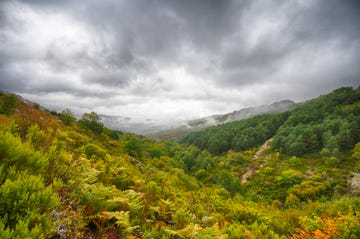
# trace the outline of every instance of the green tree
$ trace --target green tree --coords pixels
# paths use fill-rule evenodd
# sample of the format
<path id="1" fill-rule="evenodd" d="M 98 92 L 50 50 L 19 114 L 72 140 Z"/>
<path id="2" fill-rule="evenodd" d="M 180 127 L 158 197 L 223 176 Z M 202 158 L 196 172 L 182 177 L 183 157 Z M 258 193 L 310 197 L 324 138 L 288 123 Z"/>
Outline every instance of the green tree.
<path id="1" fill-rule="evenodd" d="M 279 182 L 281 186 L 290 187 L 301 182 L 305 177 L 304 176 L 302 173 L 296 170 L 291 169 L 287 169 L 289 170 L 282 171 L 280 175 L 276 178 L 278 182 Z"/>
<path id="2" fill-rule="evenodd" d="M 207 144 L 207 148 L 210 153 L 215 154 L 220 154 L 227 151 L 229 149 L 228 142 L 220 135 L 214 135 L 210 137 Z"/>
<path id="3" fill-rule="evenodd" d="M 353 159 L 360 160 L 360 142 L 358 142 L 355 146 L 353 150 L 352 157 Z"/>
<path id="4" fill-rule="evenodd" d="M 89 113 L 84 113 L 82 117 L 79 121 L 79 125 L 92 131 L 95 133 L 99 134 L 103 132 L 104 128 L 104 126 L 99 115 L 97 113 L 93 112 Z"/>
<path id="5" fill-rule="evenodd" d="M 341 126 L 339 130 L 339 132 L 337 136 L 339 148 L 342 150 L 344 150 L 351 149 L 355 143 L 355 140 L 353 136 L 351 125 L 347 122 L 345 121 Z"/>
<path id="6" fill-rule="evenodd" d="M 143 146 L 142 141 L 136 136 L 131 134 L 127 134 L 122 137 L 122 140 L 126 141 L 124 143 L 124 147 L 123 147 L 126 153 L 127 153 L 131 156 L 137 159 L 142 159 L 143 150 Z"/>
<path id="7" fill-rule="evenodd" d="M 336 136 L 332 135 L 330 131 L 328 131 L 323 134 L 323 153 L 324 154 L 324 152 L 328 152 L 329 155 L 327 155 L 328 156 L 333 155 L 331 156 L 336 156 L 339 152 L 339 148 L 338 141 Z"/>
<path id="8" fill-rule="evenodd" d="M 60 113 L 59 117 L 65 125 L 73 125 L 71 124 L 75 123 L 76 119 L 74 116 L 73 111 L 72 113 L 71 109 L 65 109 Z"/>
<path id="9" fill-rule="evenodd" d="M 119 140 L 121 133 L 122 135 L 121 131 L 117 130 L 113 130 L 106 127 L 104 127 L 103 131 L 105 135 L 109 136 L 110 138 L 115 140 Z"/>

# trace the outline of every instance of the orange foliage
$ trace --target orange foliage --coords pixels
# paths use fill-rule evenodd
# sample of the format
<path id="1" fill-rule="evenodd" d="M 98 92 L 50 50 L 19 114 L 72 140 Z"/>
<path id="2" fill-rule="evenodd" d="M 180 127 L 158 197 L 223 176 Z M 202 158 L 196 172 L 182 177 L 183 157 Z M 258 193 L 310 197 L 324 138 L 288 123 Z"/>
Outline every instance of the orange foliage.
<path id="1" fill-rule="evenodd" d="M 340 234 L 337 230 L 337 226 L 333 218 L 324 218 L 326 219 L 322 219 L 323 224 L 323 228 L 313 231 L 306 229 L 296 228 L 296 233 L 295 233 L 290 237 L 293 239 L 308 239 L 312 238 L 321 239 L 329 239 L 334 238 L 340 235 Z"/>
<path id="2" fill-rule="evenodd" d="M 326 234 L 323 232 L 319 230 L 315 230 L 317 231 L 313 232 L 315 238 L 328 239 L 332 238 L 331 237 L 331 236 Z"/>
<path id="3" fill-rule="evenodd" d="M 157 221 L 156 226 L 156 227 L 158 230 L 162 228 L 162 227 L 166 225 L 165 222 L 159 221 Z"/>
<path id="4" fill-rule="evenodd" d="M 30 106 L 23 102 L 19 102 L 15 111 L 13 115 L 15 121 L 22 129 L 26 129 L 32 125 L 36 124 L 43 130 L 52 129 L 56 129 L 60 126 L 61 122 L 59 119 L 54 116 L 53 116 L 46 112 L 44 112 Z"/>
<path id="5" fill-rule="evenodd" d="M 304 230 L 300 228 L 296 228 L 296 233 L 295 233 L 290 237 L 293 239 L 309 239 L 310 237 L 309 232 Z"/>
<path id="6" fill-rule="evenodd" d="M 0 114 L 0 124 L 1 126 L 5 126 L 10 125 L 10 124 L 12 120 L 11 118 L 6 115 L 2 114 Z"/>

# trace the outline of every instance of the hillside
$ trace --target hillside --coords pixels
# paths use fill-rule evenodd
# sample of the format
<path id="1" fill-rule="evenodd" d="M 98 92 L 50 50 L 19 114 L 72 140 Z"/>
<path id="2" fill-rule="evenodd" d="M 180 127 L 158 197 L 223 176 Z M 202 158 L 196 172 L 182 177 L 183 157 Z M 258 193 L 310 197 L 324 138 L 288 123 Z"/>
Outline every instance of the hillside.
<path id="1" fill-rule="evenodd" d="M 294 155 L 299 156 L 308 153 L 322 151 L 323 154 L 330 155 L 336 155 L 337 152 L 347 150 L 353 148 L 356 142 L 360 141 L 360 95 L 354 90 L 350 88 L 340 88 L 328 94 L 298 105 L 295 109 L 280 114 L 264 115 L 258 116 L 245 120 L 226 124 L 216 127 L 211 127 L 203 131 L 191 133 L 183 138 L 182 142 L 190 143 L 215 154 L 220 154 L 226 152 L 230 149 L 237 151 L 246 150 L 260 145 L 270 138 L 274 136 L 273 148 L 281 151 L 289 155 Z"/>
<path id="2" fill-rule="evenodd" d="M 0 238 L 218 238 L 360 238 L 360 176 L 360 141 L 356 131 L 359 126 L 359 94 L 349 88 L 343 88 L 303 104 L 292 111 L 275 114 L 261 115 L 237 122 L 228 123 L 191 134 L 185 138 L 186 144 L 169 141 L 156 141 L 140 136 L 106 128 L 100 120 L 100 116 L 93 112 L 85 114 L 77 121 L 71 111 L 50 112 L 34 104 L 29 104 L 9 93 L 0 93 Z M 319 144 L 308 148 L 305 139 L 312 139 L 307 132 L 315 132 Z M 299 142 L 305 145 L 300 152 L 286 143 L 290 145 Z"/>

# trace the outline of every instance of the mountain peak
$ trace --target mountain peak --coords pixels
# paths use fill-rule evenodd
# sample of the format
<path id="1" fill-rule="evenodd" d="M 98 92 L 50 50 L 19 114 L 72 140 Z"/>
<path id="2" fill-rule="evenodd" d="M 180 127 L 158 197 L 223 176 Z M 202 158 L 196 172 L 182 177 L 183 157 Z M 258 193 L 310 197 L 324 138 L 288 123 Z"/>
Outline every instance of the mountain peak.
<path id="1" fill-rule="evenodd" d="M 271 105 L 288 104 L 290 105 L 295 104 L 295 102 L 289 99 L 287 99 L 285 100 L 277 101 L 272 103 Z"/>

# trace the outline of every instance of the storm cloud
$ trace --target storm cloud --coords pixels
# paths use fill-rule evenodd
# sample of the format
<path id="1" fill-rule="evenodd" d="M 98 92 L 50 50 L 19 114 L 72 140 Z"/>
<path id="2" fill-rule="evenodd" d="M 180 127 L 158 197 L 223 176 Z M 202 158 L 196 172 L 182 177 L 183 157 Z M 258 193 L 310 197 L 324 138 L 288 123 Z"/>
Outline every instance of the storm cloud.
<path id="1" fill-rule="evenodd" d="M 330 91 L 341 86 L 357 87 L 360 83 L 360 5 L 358 1 L 313 0 L 274 1 L 164 0 L 149 0 L 119 1 L 115 0 L 59 1 L 31 0 L 5 1 L 0 2 L 0 90 L 12 91 L 52 109 L 71 108 L 78 113 L 90 111 L 106 114 L 128 116 L 143 119 L 180 120 L 233 111 L 245 107 L 271 103 L 275 101 L 287 99 L 302 101 Z"/>

